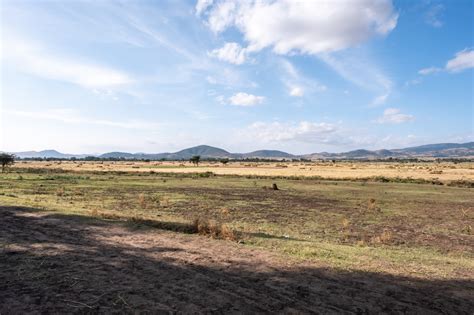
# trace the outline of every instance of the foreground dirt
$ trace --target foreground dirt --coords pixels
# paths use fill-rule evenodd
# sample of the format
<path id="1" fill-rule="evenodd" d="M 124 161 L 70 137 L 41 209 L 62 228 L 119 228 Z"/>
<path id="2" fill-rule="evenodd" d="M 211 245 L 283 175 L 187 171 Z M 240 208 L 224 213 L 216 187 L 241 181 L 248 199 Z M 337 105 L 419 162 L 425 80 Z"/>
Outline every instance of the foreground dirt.
<path id="1" fill-rule="evenodd" d="M 137 229 L 112 222 L 90 220 L 79 217 L 41 212 L 30 208 L 0 207 L 0 314 L 23 313 L 134 313 L 138 312 L 165 313 L 405 313 L 438 313 L 471 314 L 474 307 L 474 280 L 424 280 L 400 277 L 377 273 L 344 272 L 324 267 L 290 262 L 272 253 L 248 248 L 232 242 L 213 240 L 193 235 L 176 234 L 166 231 Z"/>

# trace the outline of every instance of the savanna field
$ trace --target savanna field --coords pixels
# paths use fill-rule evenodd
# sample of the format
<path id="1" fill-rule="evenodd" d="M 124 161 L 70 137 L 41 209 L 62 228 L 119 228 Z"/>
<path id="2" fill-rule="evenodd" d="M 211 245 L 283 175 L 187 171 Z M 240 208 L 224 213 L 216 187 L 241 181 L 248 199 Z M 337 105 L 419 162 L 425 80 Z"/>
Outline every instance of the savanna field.
<path id="1" fill-rule="evenodd" d="M 2 277 L 0 299 L 9 304 L 0 309 L 8 314 L 9 308 L 25 311 L 47 309 L 59 312 L 118 311 L 157 309 L 169 312 L 185 311 L 233 312 L 237 311 L 328 312 L 438 311 L 468 314 L 473 307 L 474 231 L 473 163 L 400 163 L 338 162 L 312 163 L 203 163 L 198 167 L 185 162 L 21 162 L 0 176 L 0 202 L 3 220 L 0 234 Z"/>

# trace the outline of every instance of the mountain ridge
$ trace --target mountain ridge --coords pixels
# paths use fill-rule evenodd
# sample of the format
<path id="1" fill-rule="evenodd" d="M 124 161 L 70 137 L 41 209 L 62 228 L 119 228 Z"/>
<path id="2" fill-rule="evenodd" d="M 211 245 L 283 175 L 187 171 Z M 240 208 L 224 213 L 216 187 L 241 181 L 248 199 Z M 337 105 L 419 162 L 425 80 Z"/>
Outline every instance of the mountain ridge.
<path id="1" fill-rule="evenodd" d="M 66 159 L 75 158 L 84 158 L 88 156 L 92 156 L 100 158 L 129 159 L 144 159 L 157 160 L 161 159 L 174 160 L 186 160 L 195 155 L 199 155 L 205 159 L 218 159 L 222 158 L 237 159 L 255 158 L 268 159 L 290 159 L 294 158 L 317 159 L 370 159 L 399 158 L 409 158 L 428 157 L 441 158 L 474 157 L 474 142 L 469 142 L 465 143 L 445 143 L 429 144 L 399 149 L 386 149 L 372 150 L 360 149 L 338 153 L 331 153 L 325 152 L 295 155 L 279 150 L 259 150 L 246 153 L 232 153 L 221 148 L 205 145 L 200 145 L 184 149 L 176 152 L 152 153 L 134 153 L 115 151 L 97 155 L 79 154 L 65 154 L 54 150 L 11 152 L 21 158 L 62 158 Z"/>

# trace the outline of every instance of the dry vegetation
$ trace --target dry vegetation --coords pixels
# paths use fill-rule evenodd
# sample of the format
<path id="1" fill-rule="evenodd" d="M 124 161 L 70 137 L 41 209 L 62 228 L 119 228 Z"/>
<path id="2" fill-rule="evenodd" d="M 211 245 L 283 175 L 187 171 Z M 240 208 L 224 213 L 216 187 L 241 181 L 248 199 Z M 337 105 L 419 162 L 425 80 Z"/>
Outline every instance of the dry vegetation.
<path id="1" fill-rule="evenodd" d="M 105 306 L 121 311 L 159 309 L 167 311 L 212 312 L 212 303 L 221 312 L 232 311 L 231 303 L 242 303 L 240 310 L 256 312 L 358 311 L 384 312 L 381 305 L 403 312 L 417 309 L 421 313 L 428 311 L 467 313 L 472 304 L 474 257 L 474 205 L 471 164 L 432 163 L 408 164 L 345 163 L 319 166 L 315 163 L 286 163 L 286 167 L 262 163 L 223 165 L 209 163 L 198 167 L 161 162 L 47 163 L 18 163 L 12 171 L 0 175 L 0 205 L 5 208 L 4 234 L 0 233 L 0 253 L 9 253 L 3 277 L 18 286 L 17 272 L 31 284 L 41 285 L 54 270 L 42 270 L 42 259 L 56 264 L 55 257 L 68 257 L 72 251 L 83 268 L 98 268 L 99 272 L 75 277 L 96 277 L 106 281 L 104 277 L 114 271 L 105 271 L 109 262 L 137 275 L 132 290 L 143 290 L 136 287 L 149 281 L 144 275 L 149 274 L 156 282 L 173 281 L 155 270 L 157 265 L 170 263 L 181 286 L 188 288 L 179 295 L 174 287 L 142 289 L 155 294 L 142 304 L 130 298 L 130 292 L 113 285 L 106 288 L 103 299 L 99 293 L 85 299 L 67 297 L 81 311 L 100 310 L 107 313 Z M 332 171 L 333 180 L 294 175 L 306 171 L 315 177 L 321 170 Z M 186 300 L 196 289 L 201 299 L 187 301 L 200 307 L 189 309 L 178 300 Z M 220 171 L 249 172 L 246 176 L 218 176 Z M 358 172 L 352 180 L 340 180 L 339 173 Z M 316 282 L 325 287 L 330 296 L 318 296 Z M 360 180 L 360 174 L 382 176 L 381 180 Z M 219 303 L 205 294 L 217 295 L 231 304 Z M 434 170 L 442 171 L 435 182 L 427 175 Z M 153 248 L 152 244 L 168 247 L 169 255 Z M 166 301 L 155 296 L 170 297 L 162 309 L 151 306 Z M 399 175 L 390 179 L 390 169 L 405 174 L 405 180 Z M 335 295 L 348 300 L 326 304 Z M 288 286 L 288 291 L 271 291 L 264 283 L 272 288 Z M 292 296 L 292 301 L 279 304 L 284 296 Z M 104 253 L 114 252 L 112 258 L 96 250 L 103 247 Z M 57 312 L 71 311 L 53 304 Z M 199 261 L 199 267 L 188 269 L 195 261 Z M 462 181 L 463 185 L 452 186 L 453 181 Z M 231 292 L 241 292 L 239 301 Z M 437 295 L 438 302 L 431 302 L 432 294 Z M 267 304 L 258 306 L 261 299 L 267 299 Z M 64 230 L 71 231 L 71 235 L 63 236 Z M 28 308 L 11 308 L 28 312 Z M 67 277 L 75 272 L 68 268 Z M 310 301 L 321 301 L 320 307 Z M 276 269 L 281 273 L 270 277 Z M 190 272 L 197 280 L 189 280 Z M 43 273 L 35 277 L 33 271 Z M 131 279 L 120 279 L 126 284 Z M 129 266 L 127 259 L 135 260 Z"/>
<path id="2" fill-rule="evenodd" d="M 306 177 L 320 177 L 330 179 L 343 179 L 370 178 L 380 176 L 391 178 L 437 180 L 444 182 L 461 180 L 474 181 L 474 163 L 432 162 L 408 163 L 384 162 L 339 162 L 333 163 L 329 161 L 325 162 L 280 162 L 276 163 L 262 162 L 232 162 L 224 165 L 219 162 L 201 162 L 198 167 L 188 162 L 139 162 L 135 161 L 117 162 L 110 161 L 90 162 L 79 161 L 75 162 L 54 161 L 50 162 L 25 162 L 17 162 L 14 168 L 38 168 L 57 169 L 73 171 L 97 171 L 108 172 L 112 171 L 127 172 L 183 173 L 210 172 L 220 175 L 267 176 Z"/>

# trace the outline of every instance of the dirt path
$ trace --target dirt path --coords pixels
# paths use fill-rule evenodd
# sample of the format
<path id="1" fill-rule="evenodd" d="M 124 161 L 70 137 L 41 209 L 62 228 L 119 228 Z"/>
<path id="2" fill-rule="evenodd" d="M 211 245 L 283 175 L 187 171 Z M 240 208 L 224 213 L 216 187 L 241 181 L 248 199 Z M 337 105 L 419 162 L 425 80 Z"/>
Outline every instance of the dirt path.
<path id="1" fill-rule="evenodd" d="M 0 207 L 0 314 L 25 313 L 134 313 L 138 312 L 163 313 L 392 313 L 445 313 L 470 314 L 474 308 L 474 281 L 441 281 L 419 280 L 374 273 L 352 273 L 288 262 L 272 253 L 247 248 L 239 244 L 157 230 L 135 230 L 120 224 L 38 211 L 28 208 Z"/>

